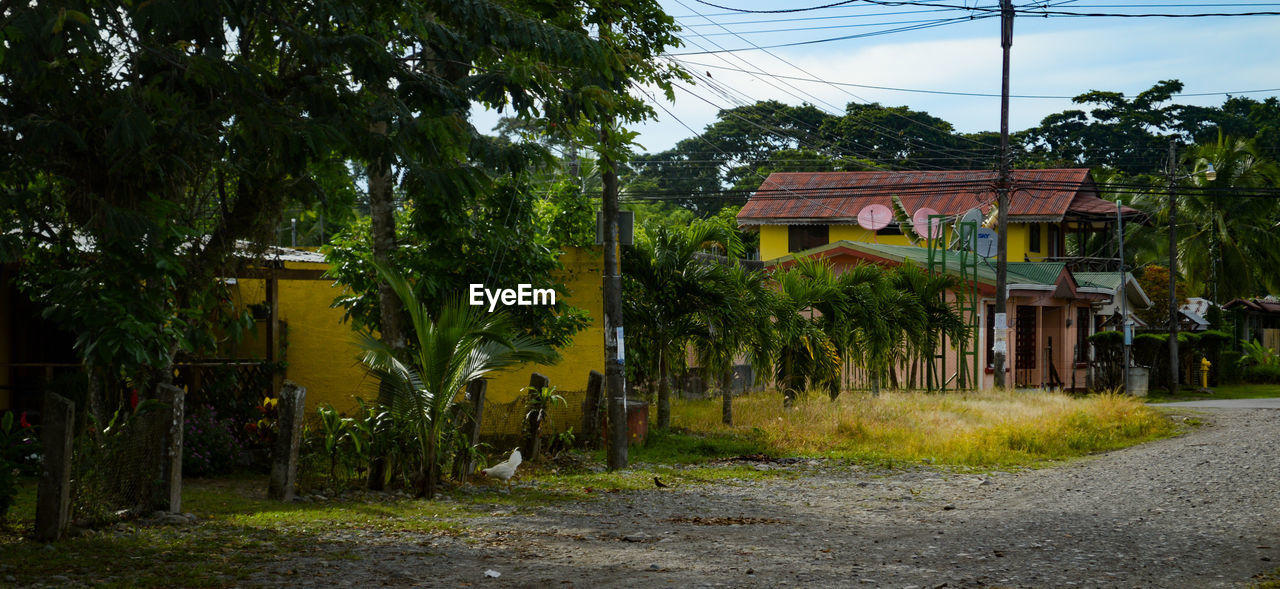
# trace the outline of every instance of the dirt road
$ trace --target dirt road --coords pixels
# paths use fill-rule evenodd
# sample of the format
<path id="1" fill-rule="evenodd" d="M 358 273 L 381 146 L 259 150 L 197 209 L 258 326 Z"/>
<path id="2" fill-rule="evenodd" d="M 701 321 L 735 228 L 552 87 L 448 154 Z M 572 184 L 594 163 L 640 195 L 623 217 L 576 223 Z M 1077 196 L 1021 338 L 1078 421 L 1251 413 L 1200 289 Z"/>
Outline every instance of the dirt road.
<path id="1" fill-rule="evenodd" d="M 276 565 L 252 578 L 256 583 L 329 586 L 616 587 L 1233 587 L 1248 586 L 1253 576 L 1280 566 L 1280 411 L 1203 409 L 1196 414 L 1206 422 L 1185 435 L 1052 468 L 989 475 L 955 474 L 928 469 L 882 473 L 826 464 L 762 465 L 795 470 L 796 478 L 728 482 L 711 485 L 605 495 L 599 500 L 557 505 L 531 512 L 496 509 L 460 536 L 413 534 L 333 538 L 333 550 L 353 550 L 364 558 L 331 561 L 321 552 Z"/>

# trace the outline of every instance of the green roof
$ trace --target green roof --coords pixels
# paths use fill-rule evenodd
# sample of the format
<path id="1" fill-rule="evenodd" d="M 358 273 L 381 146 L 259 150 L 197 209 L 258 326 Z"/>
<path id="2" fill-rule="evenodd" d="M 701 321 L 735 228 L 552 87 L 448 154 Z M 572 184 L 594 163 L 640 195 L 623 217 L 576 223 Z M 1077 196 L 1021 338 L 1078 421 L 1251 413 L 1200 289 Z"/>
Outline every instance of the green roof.
<path id="1" fill-rule="evenodd" d="M 1117 290 L 1120 284 L 1120 277 L 1118 272 L 1077 272 L 1073 274 L 1080 286 L 1085 287 L 1101 288 L 1113 291 Z"/>
<path id="2" fill-rule="evenodd" d="M 921 267 L 928 267 L 928 249 L 922 247 L 856 242 L 841 240 L 800 253 L 810 254 L 837 246 L 841 246 L 897 261 L 911 260 Z M 1018 284 L 1054 285 L 1065 267 L 1065 262 L 1007 262 L 1007 284 Z M 976 267 L 977 280 L 981 283 L 995 284 L 995 259 L 979 258 Z M 945 252 L 944 260 L 947 273 L 956 275 L 960 275 L 961 254 L 953 250 L 939 250 L 939 254 Z"/>

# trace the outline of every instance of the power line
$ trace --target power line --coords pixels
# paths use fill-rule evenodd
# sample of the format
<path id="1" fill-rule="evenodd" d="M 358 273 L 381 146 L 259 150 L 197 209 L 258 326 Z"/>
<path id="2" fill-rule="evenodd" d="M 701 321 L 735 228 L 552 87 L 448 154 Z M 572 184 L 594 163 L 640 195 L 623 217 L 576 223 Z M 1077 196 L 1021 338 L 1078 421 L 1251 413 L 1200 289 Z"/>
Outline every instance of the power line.
<path id="1" fill-rule="evenodd" d="M 786 65 L 802 73 L 812 77 L 816 77 L 810 72 L 772 52 L 766 50 L 765 53 Z M 859 101 L 866 103 L 872 102 L 853 94 L 846 89 L 835 86 L 831 87 L 841 91 Z M 917 125 L 923 127 L 927 127 L 919 122 L 892 111 L 888 111 L 911 124 Z M 989 147 L 975 141 L 959 136 L 956 136 L 961 139 L 980 146 L 984 149 L 989 149 Z M 921 142 L 927 144 L 946 150 L 956 149 L 945 146 L 938 145 L 927 141 Z M 690 9 L 680 0 L 676 0 L 677 3 L 696 14 L 697 12 Z M 755 47 L 759 47 L 747 39 L 738 37 Z M 892 131 L 887 129 L 881 129 L 884 131 L 892 135 Z M 870 126 L 878 127 L 878 125 L 871 124 Z M 729 30 L 725 27 L 721 26 L 722 29 Z M 704 17 L 707 21 L 712 19 Z M 795 87 L 788 84 L 791 88 Z"/>
<path id="2" fill-rule="evenodd" d="M 1193 18 L 1216 17 L 1264 16 L 1280 15 L 1278 11 L 1223 12 L 1197 13 L 1149 13 L 1081 12 L 1057 10 L 1050 10 L 1046 7 L 1039 8 L 1015 8 L 1014 13 L 1047 17 L 1104 17 L 1127 18 Z M 892 7 L 908 6 L 929 7 L 983 13 L 986 17 L 998 14 L 1001 9 L 997 6 L 974 6 L 929 2 L 916 2 L 881 0 L 859 0 L 867 4 Z M 735 13 L 754 14 L 794 13 L 821 10 L 851 4 L 851 0 L 826 5 L 792 9 L 768 10 L 741 9 L 716 4 L 703 0 L 695 0 L 699 3 Z M 1186 5 L 1195 8 L 1203 5 Z"/>
<path id="3" fill-rule="evenodd" d="M 758 72 L 725 66 L 687 60 L 674 60 L 681 64 L 728 71 L 761 75 L 774 78 L 839 86 L 880 90 L 938 95 L 944 95 L 999 98 L 1001 95 L 997 93 L 987 93 L 918 89 L 894 87 L 830 81 L 817 78 L 782 75 Z M 1197 97 L 1206 96 L 1280 92 L 1280 88 L 1265 88 L 1248 90 L 1203 92 L 1195 93 L 1180 93 L 1175 96 L 1188 97 Z M 1073 99 L 1079 96 L 1053 95 L 1010 95 L 1011 98 L 1032 99 Z M 1128 94 L 1125 98 L 1132 98 Z"/>

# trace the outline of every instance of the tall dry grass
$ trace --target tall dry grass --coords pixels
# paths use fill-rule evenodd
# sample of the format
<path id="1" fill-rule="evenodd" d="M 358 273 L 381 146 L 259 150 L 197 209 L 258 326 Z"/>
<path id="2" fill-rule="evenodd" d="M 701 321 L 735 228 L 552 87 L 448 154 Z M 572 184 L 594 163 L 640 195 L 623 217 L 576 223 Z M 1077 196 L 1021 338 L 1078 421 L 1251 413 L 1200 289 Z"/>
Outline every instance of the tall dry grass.
<path id="1" fill-rule="evenodd" d="M 824 396 L 810 395 L 784 411 L 780 393 L 758 393 L 734 399 L 734 426 L 721 424 L 719 400 L 679 401 L 673 409 L 673 425 L 695 432 L 755 437 L 776 455 L 816 455 L 888 462 L 907 461 L 980 467 L 1025 465 L 1120 448 L 1173 434 L 1171 422 L 1135 398 L 1113 394 L 1078 397 L 1048 392 L 989 391 L 973 393 L 884 392 L 880 397 L 848 392 L 833 402 Z"/>

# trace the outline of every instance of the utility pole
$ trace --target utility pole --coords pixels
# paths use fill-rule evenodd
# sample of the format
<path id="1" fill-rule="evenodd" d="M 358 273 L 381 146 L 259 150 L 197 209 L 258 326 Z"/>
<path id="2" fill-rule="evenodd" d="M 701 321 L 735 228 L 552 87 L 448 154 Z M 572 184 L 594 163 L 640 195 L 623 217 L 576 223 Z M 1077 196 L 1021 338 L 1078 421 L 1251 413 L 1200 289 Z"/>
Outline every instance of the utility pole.
<path id="1" fill-rule="evenodd" d="M 1122 214 L 1122 202 L 1118 199 L 1116 204 L 1117 220 L 1117 238 L 1119 245 L 1119 269 L 1120 287 L 1117 295 L 1120 299 L 1121 318 L 1120 322 L 1123 340 L 1122 385 L 1127 393 L 1129 391 L 1128 380 L 1132 337 L 1128 318 L 1127 295 L 1127 278 L 1124 261 L 1124 234 Z"/>
<path id="2" fill-rule="evenodd" d="M 608 153 L 609 129 L 601 128 L 601 144 L 604 151 L 600 157 L 603 185 L 603 220 L 604 274 L 603 281 L 606 371 L 605 376 L 606 394 L 608 401 L 608 434 L 607 465 L 610 470 L 626 468 L 628 459 L 627 436 L 627 419 L 623 357 L 619 352 L 623 349 L 624 341 L 621 295 L 621 281 L 618 257 L 618 180 L 615 163 Z"/>
<path id="3" fill-rule="evenodd" d="M 1010 50 L 1012 45 L 1013 23 L 1014 14 L 1012 0 L 1001 0 L 1001 21 L 1002 37 L 1001 42 L 1003 57 L 1002 71 L 1000 149 L 997 187 L 998 226 L 997 230 L 998 246 L 996 274 L 996 292 L 994 341 L 994 386 L 998 388 L 1006 387 L 1005 370 L 1007 350 L 1007 264 L 1008 220 L 1010 176 L 1009 133 L 1008 125 L 1009 111 Z"/>
<path id="4" fill-rule="evenodd" d="M 1177 395 L 1179 387 L 1179 378 L 1178 309 L 1176 291 L 1177 263 L 1177 236 L 1176 213 L 1177 206 L 1176 191 L 1176 142 L 1171 140 L 1169 147 L 1168 176 L 1169 184 L 1169 343 L 1169 362 L 1170 374 L 1169 391 L 1170 395 Z"/>

